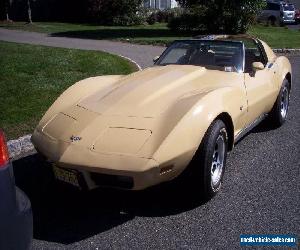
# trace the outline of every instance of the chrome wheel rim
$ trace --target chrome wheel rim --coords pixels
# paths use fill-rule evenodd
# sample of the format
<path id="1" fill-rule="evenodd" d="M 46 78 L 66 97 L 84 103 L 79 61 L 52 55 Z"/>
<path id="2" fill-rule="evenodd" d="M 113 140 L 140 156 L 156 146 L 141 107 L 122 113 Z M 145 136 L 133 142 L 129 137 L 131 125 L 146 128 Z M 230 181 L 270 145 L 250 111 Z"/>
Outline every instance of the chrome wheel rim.
<path id="1" fill-rule="evenodd" d="M 219 136 L 216 141 L 214 150 L 213 154 L 213 158 L 211 168 L 211 182 L 213 187 L 219 186 L 218 185 L 222 177 L 223 169 L 224 169 L 225 149 L 225 143 L 224 139 L 222 135 L 219 135 Z"/>
<path id="2" fill-rule="evenodd" d="M 288 110 L 289 102 L 289 92 L 287 87 L 286 86 L 283 90 L 282 94 L 281 99 L 280 109 L 281 115 L 283 119 L 286 118 Z"/>

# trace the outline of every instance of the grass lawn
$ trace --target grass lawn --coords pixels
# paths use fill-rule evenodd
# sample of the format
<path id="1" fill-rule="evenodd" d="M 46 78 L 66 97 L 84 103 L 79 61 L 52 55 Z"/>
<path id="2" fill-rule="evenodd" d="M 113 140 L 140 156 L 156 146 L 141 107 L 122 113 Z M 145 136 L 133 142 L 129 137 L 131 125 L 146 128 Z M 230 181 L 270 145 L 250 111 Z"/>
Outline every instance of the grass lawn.
<path id="1" fill-rule="evenodd" d="M 40 46 L 27 45 L 4 42 L 0 42 L 0 98 L 1 102 L 0 117 L 0 127 L 4 129 L 8 139 L 13 139 L 26 134 L 31 133 L 46 110 L 61 93 L 68 87 L 77 81 L 91 76 L 111 74 L 127 74 L 136 70 L 135 66 L 129 62 L 116 56 L 101 52 L 55 48 Z"/>
<path id="2" fill-rule="evenodd" d="M 12 29 L 18 29 L 46 33 L 55 36 L 75 37 L 79 38 L 100 39 L 115 40 L 143 44 L 164 45 L 176 39 L 190 38 L 191 34 L 178 33 L 170 31 L 166 26 L 166 24 L 142 25 L 129 27 L 111 26 L 99 26 L 91 24 L 87 24 L 53 23 L 44 22 L 42 23 L 37 22 L 32 25 L 26 24 L 19 22 L 9 24 L 5 23 L 0 23 L 0 27 Z M 291 30 L 284 27 L 268 27 L 261 25 L 257 25 L 252 27 L 248 33 L 264 40 L 273 48 L 300 48 L 300 30 Z"/>
<path id="3" fill-rule="evenodd" d="M 298 30 L 293 30 L 289 29 L 286 27 L 268 27 L 260 25 L 258 25 L 251 28 L 248 33 L 253 36 L 258 37 L 262 40 L 266 42 L 273 48 L 300 48 L 300 29 Z"/>

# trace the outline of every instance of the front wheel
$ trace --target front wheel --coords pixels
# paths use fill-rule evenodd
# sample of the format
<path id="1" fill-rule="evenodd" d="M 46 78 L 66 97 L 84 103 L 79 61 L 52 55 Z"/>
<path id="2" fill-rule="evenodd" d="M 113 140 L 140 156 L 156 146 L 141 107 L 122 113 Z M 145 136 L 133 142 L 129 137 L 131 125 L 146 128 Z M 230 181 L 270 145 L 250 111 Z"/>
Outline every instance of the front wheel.
<path id="1" fill-rule="evenodd" d="M 272 16 L 268 18 L 267 22 L 268 26 L 275 26 L 277 21 L 277 18 L 273 16 Z"/>
<path id="2" fill-rule="evenodd" d="M 228 136 L 227 132 L 226 127 L 223 121 L 219 120 L 215 120 L 210 126 L 206 133 L 198 150 L 192 162 L 196 174 L 194 175 L 195 179 L 194 181 L 201 190 L 199 190 L 205 198 L 211 198 L 216 195 L 219 191 L 221 187 L 224 174 L 225 170 L 227 155 L 228 145 Z"/>

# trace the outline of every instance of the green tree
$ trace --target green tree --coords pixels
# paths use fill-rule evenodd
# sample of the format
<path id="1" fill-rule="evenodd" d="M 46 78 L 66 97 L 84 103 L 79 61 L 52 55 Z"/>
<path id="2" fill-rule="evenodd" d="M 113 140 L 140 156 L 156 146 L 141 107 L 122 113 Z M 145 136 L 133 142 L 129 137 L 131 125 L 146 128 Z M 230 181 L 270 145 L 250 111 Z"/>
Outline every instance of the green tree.
<path id="1" fill-rule="evenodd" d="M 189 25 L 182 25 L 188 27 L 192 27 L 193 29 L 206 31 L 210 33 L 242 33 L 246 32 L 255 19 L 255 18 L 258 13 L 265 5 L 265 1 L 261 0 L 178 0 L 182 7 L 186 8 L 186 15 L 192 16 L 191 20 L 201 20 L 201 23 L 197 24 Z M 177 20 L 177 23 L 180 23 L 180 20 Z"/>
<path id="2" fill-rule="evenodd" d="M 133 25 L 139 23 L 139 19 L 137 13 L 141 5 L 142 0 L 89 0 L 89 12 L 93 19 L 99 23 L 103 24 L 114 25 Z"/>

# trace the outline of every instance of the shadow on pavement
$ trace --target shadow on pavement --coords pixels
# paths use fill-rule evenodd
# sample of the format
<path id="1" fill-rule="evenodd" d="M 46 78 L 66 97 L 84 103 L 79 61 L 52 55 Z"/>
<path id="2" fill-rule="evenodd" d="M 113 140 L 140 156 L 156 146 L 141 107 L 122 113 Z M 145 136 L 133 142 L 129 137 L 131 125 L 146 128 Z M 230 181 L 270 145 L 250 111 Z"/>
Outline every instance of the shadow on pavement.
<path id="1" fill-rule="evenodd" d="M 262 133 L 278 129 L 278 127 L 277 127 L 273 124 L 272 123 L 268 117 L 266 119 L 262 121 L 259 125 L 252 130 L 251 133 Z"/>
<path id="2" fill-rule="evenodd" d="M 16 161 L 14 163 L 14 170 L 17 185 L 26 192 L 32 203 L 34 218 L 34 238 L 47 241 L 63 243 L 68 244 L 82 240 L 108 230 L 133 219 L 135 216 L 156 217 L 166 216 L 183 212 L 192 209 L 206 202 L 194 196 L 196 194 L 183 189 L 182 185 L 178 185 L 174 182 L 138 192 L 107 189 L 100 188 L 92 191 L 87 192 L 79 191 L 67 185 L 54 181 L 53 175 L 49 164 L 36 154 Z"/>
<path id="3" fill-rule="evenodd" d="M 62 32 L 52 33 L 51 36 L 54 37 L 69 37 L 73 38 L 94 39 L 105 40 L 118 39 L 116 40 L 123 39 L 127 39 L 134 38 L 138 40 L 140 38 L 147 39 L 155 38 L 159 40 L 160 36 L 162 38 L 171 37 L 169 38 L 176 37 L 180 37 L 184 35 L 191 36 L 191 34 L 184 34 L 172 31 L 168 29 L 148 29 L 128 28 L 124 29 L 110 28 L 105 28 L 97 30 L 78 30 Z"/>
<path id="4" fill-rule="evenodd" d="M 235 146 L 237 145 L 246 137 L 250 134 L 254 133 L 255 134 L 263 133 L 274 130 L 278 129 L 278 127 L 277 127 L 270 121 L 268 117 L 265 119 L 250 131 L 243 136 L 235 145 Z"/>

